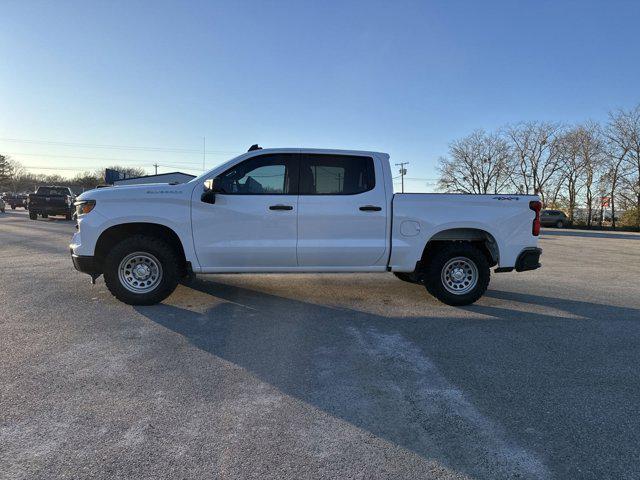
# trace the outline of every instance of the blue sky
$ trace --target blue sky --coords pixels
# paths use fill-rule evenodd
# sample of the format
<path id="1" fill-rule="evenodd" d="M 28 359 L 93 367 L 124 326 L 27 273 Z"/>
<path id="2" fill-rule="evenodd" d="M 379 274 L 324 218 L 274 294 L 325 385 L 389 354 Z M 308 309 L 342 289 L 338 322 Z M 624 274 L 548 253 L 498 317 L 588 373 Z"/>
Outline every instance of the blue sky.
<path id="1" fill-rule="evenodd" d="M 158 171 L 182 170 L 200 174 L 202 167 L 202 138 L 206 136 L 208 168 L 246 149 L 252 144 L 363 149 L 389 152 L 395 162 L 410 161 L 408 187 L 413 191 L 432 191 L 438 157 L 446 153 L 449 142 L 478 128 L 490 129 L 521 120 L 554 120 L 568 122 L 606 118 L 608 110 L 640 103 L 640 39 L 638 35 L 639 1 L 444 1 L 432 2 L 262 1 L 192 2 L 130 1 L 52 2 L 3 0 L 0 4 L 0 150 L 30 167 L 45 167 L 66 175 L 115 163 L 149 168 L 154 161 L 162 165 Z M 94 145 L 122 146 L 128 148 L 107 148 Z"/>

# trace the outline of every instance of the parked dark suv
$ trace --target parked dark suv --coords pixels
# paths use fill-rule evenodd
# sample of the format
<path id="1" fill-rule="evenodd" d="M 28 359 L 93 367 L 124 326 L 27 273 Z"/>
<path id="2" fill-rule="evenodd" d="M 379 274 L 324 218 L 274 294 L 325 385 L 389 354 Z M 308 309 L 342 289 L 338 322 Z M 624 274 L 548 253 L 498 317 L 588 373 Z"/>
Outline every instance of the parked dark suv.
<path id="1" fill-rule="evenodd" d="M 550 226 L 560 228 L 564 227 L 571 224 L 571 222 L 567 216 L 561 211 L 557 210 L 542 210 L 540 218 L 540 222 L 542 226 Z"/>

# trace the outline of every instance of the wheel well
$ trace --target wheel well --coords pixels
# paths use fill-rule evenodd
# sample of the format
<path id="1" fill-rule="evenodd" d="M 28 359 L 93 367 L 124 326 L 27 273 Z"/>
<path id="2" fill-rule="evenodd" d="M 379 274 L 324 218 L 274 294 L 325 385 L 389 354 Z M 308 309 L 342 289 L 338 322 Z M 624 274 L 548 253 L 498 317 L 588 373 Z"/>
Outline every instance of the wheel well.
<path id="1" fill-rule="evenodd" d="M 484 230 L 472 228 L 455 228 L 439 232 L 432 237 L 426 245 L 421 258 L 421 263 L 424 267 L 428 261 L 431 253 L 445 245 L 455 242 L 469 242 L 478 248 L 485 254 L 490 266 L 494 266 L 498 264 L 499 258 L 499 251 L 498 246 L 493 236 Z"/>
<path id="2" fill-rule="evenodd" d="M 140 222 L 142 223 L 126 223 L 110 227 L 101 234 L 96 244 L 94 259 L 101 270 L 104 259 L 110 250 L 112 248 L 123 239 L 130 236 L 139 234 L 158 238 L 166 242 L 173 248 L 176 253 L 180 263 L 178 267 L 181 274 L 187 275 L 187 266 L 186 257 L 183 246 L 178 235 L 171 228 L 158 224 Z"/>

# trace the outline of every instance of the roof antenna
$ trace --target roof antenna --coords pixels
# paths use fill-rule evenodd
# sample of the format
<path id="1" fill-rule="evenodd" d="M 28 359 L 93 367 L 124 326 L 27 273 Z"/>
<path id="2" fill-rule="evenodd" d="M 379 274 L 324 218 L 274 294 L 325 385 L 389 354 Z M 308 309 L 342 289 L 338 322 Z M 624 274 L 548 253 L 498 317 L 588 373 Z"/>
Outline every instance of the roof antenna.
<path id="1" fill-rule="evenodd" d="M 249 148 L 248 152 L 249 152 L 262 149 L 258 144 L 254 144 Z"/>

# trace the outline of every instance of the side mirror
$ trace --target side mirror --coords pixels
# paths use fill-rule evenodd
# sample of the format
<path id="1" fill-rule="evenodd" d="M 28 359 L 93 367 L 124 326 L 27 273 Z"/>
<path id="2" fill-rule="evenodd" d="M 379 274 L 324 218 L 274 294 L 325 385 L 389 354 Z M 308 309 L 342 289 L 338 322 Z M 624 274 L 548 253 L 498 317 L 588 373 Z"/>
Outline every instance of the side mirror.
<path id="1" fill-rule="evenodd" d="M 215 193 L 223 193 L 223 189 L 221 189 L 219 184 L 220 182 L 218 178 L 208 179 L 210 180 L 205 181 L 204 186 L 204 191 L 201 197 L 201 201 L 205 203 L 215 204 Z"/>
<path id="2" fill-rule="evenodd" d="M 205 189 L 201 196 L 201 201 L 204 203 L 215 204 L 215 192 L 211 189 Z"/>

